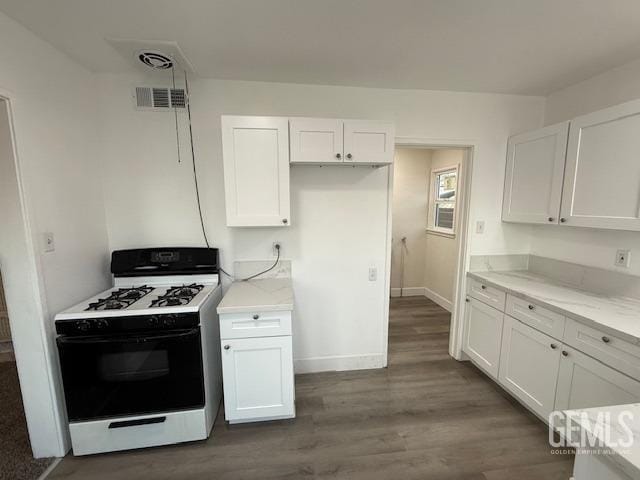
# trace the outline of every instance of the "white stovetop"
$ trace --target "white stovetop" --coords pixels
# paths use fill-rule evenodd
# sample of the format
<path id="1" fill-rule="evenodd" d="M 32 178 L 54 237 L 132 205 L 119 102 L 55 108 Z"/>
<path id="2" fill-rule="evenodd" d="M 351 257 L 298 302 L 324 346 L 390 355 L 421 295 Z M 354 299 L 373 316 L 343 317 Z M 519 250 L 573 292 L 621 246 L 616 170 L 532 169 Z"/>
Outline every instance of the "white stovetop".
<path id="1" fill-rule="evenodd" d="M 103 318 L 111 316 L 126 316 L 156 314 L 197 312 L 211 293 L 219 287 L 217 275 L 194 275 L 188 276 L 120 278 L 114 280 L 116 285 L 112 288 L 79 303 L 57 314 L 54 320 L 61 320 L 95 318 Z M 111 310 L 101 310 L 97 311 L 87 310 L 89 304 L 108 297 L 120 288 L 134 287 L 147 286 L 155 288 L 151 292 L 138 300 L 125 309 Z M 150 308 L 151 302 L 166 293 L 169 288 L 177 286 L 188 285 L 194 283 L 203 285 L 203 289 L 193 298 L 189 304 L 180 306 L 169 306 Z"/>

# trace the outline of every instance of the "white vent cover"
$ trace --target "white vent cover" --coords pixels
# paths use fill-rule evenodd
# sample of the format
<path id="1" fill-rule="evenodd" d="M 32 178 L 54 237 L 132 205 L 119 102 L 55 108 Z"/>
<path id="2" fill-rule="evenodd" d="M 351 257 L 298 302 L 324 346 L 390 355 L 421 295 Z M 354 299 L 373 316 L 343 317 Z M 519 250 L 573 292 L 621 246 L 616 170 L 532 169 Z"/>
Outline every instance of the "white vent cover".
<path id="1" fill-rule="evenodd" d="M 184 89 L 160 87 L 149 87 L 143 86 L 141 87 L 136 87 L 134 96 L 135 100 L 135 106 L 139 109 L 144 109 L 163 110 L 168 111 L 174 108 L 186 108 L 186 94 Z"/>

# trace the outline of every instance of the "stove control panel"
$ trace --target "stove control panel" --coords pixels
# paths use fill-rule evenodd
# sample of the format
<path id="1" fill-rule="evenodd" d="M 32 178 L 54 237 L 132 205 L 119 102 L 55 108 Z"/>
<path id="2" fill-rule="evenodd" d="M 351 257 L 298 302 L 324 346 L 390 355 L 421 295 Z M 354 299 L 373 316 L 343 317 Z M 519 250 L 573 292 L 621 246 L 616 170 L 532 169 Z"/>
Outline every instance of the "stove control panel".
<path id="1" fill-rule="evenodd" d="M 57 333 L 61 335 L 74 336 L 82 336 L 126 333 L 136 331 L 149 331 L 191 328 L 199 325 L 199 314 L 195 312 L 187 313 L 174 313 L 147 315 L 95 318 L 88 318 L 76 320 L 57 320 L 55 323 Z"/>

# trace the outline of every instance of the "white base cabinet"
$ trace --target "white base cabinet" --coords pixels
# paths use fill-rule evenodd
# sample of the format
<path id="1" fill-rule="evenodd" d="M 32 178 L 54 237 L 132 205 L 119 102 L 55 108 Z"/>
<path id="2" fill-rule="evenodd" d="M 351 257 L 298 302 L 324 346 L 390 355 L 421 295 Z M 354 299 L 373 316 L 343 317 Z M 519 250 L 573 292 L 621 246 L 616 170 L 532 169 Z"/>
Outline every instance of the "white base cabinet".
<path id="1" fill-rule="evenodd" d="M 555 405 L 555 410 L 579 409 L 610 405 L 617 405 L 635 403 L 640 399 L 640 382 L 629 377 L 576 350 L 564 345 L 562 352 Z"/>
<path id="2" fill-rule="evenodd" d="M 503 313 L 473 298 L 469 298 L 467 303 L 463 349 L 472 360 L 492 377 L 497 380 L 499 367 L 501 341 L 503 325 Z"/>
<path id="3" fill-rule="evenodd" d="M 549 414 L 554 411 L 554 405 L 556 394 L 556 382 L 560 365 L 561 343 L 505 314 L 502 341 L 501 357 L 499 373 L 499 380 L 506 389 L 541 417 L 548 418 Z"/>
<path id="4" fill-rule="evenodd" d="M 221 345 L 225 418 L 231 423 L 238 423 L 282 419 L 295 417 L 295 395 L 290 312 L 267 312 L 250 314 L 221 314 Z"/>

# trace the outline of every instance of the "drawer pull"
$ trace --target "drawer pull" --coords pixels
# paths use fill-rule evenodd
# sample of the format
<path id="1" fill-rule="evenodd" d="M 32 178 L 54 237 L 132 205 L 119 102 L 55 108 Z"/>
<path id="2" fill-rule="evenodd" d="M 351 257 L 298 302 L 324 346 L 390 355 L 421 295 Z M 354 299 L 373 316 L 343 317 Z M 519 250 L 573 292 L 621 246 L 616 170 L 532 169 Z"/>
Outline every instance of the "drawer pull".
<path id="1" fill-rule="evenodd" d="M 557 345 L 552 343 L 553 344 L 550 344 L 551 349 L 555 349 L 553 350 L 557 349 Z"/>
<path id="2" fill-rule="evenodd" d="M 603 342 L 606 343 L 610 343 L 610 341 L 611 341 L 609 337 L 603 336 L 602 339 Z"/>
<path id="3" fill-rule="evenodd" d="M 258 320 L 259 319 L 259 315 L 258 314 L 254 314 L 253 317 L 254 320 Z"/>
<path id="4" fill-rule="evenodd" d="M 484 290 L 486 289 L 486 286 L 485 285 L 481 285 L 481 289 Z"/>
<path id="5" fill-rule="evenodd" d="M 535 306 L 530 304 L 528 306 L 529 311 L 530 310 L 534 310 L 535 308 Z"/>
<path id="6" fill-rule="evenodd" d="M 569 353 L 567 351 L 563 350 L 562 353 L 562 354 L 564 357 L 568 357 Z"/>
<path id="7" fill-rule="evenodd" d="M 224 345 L 224 347 L 222 347 L 226 350 L 229 350 L 230 349 L 230 345 Z"/>

